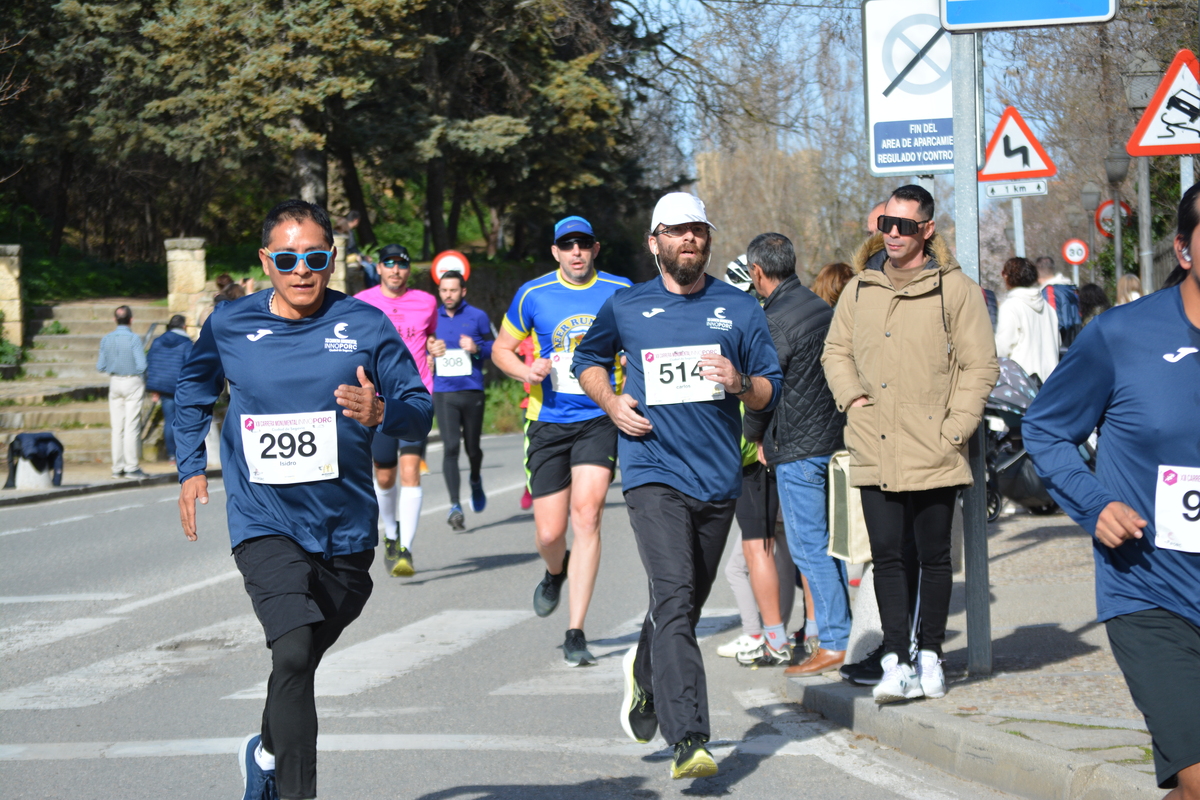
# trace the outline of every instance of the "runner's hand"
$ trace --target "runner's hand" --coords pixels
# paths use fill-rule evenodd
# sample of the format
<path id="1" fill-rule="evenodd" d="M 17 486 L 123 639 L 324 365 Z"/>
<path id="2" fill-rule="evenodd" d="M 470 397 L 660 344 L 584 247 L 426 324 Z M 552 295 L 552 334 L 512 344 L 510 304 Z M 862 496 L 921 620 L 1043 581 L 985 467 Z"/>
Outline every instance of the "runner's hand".
<path id="1" fill-rule="evenodd" d="M 542 382 L 549 374 L 551 370 L 551 363 L 549 359 L 538 357 L 530 367 L 529 373 L 525 382 L 532 384 Z"/>
<path id="2" fill-rule="evenodd" d="M 208 504 L 207 480 L 205 475 L 197 475 L 188 479 L 181 485 L 179 503 L 181 524 L 185 535 L 189 541 L 197 541 L 196 515 L 195 503 Z"/>
<path id="3" fill-rule="evenodd" d="M 459 347 L 468 353 L 473 355 L 478 351 L 478 347 L 473 338 L 465 334 L 460 336 Z"/>
<path id="4" fill-rule="evenodd" d="M 606 410 L 618 429 L 628 435 L 640 437 L 650 433 L 653 427 L 649 421 L 634 410 L 639 402 L 630 395 L 623 394 L 614 396 Z"/>
<path id="5" fill-rule="evenodd" d="M 445 341 L 431 337 L 427 343 L 427 348 L 430 355 L 436 358 L 444 355 L 446 351 L 446 345 Z"/>
<path id="6" fill-rule="evenodd" d="M 373 428 L 382 422 L 384 411 L 384 402 L 376 396 L 375 386 L 367 377 L 363 367 L 359 366 L 356 371 L 360 386 L 356 387 L 346 384 L 341 385 L 334 391 L 337 403 L 345 407 L 343 414 L 358 421 L 365 426 Z"/>
<path id="7" fill-rule="evenodd" d="M 718 354 L 709 353 L 702 356 L 699 361 L 701 377 L 719 383 L 731 394 L 736 394 L 741 391 L 741 382 L 738 372 L 730 360 Z"/>
<path id="8" fill-rule="evenodd" d="M 1139 539 L 1143 537 L 1142 530 L 1148 523 L 1129 506 L 1117 501 L 1108 504 L 1100 514 L 1097 521 L 1095 535 L 1102 543 L 1111 548 L 1117 547 L 1130 539 Z"/>

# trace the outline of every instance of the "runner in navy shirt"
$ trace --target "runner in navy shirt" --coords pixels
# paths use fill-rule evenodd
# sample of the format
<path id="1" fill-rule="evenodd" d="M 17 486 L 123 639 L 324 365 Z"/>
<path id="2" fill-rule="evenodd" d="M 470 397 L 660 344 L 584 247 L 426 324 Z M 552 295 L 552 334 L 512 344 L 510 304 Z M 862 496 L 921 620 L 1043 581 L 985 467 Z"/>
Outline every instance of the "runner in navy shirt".
<path id="1" fill-rule="evenodd" d="M 271 649 L 273 665 L 260 732 L 245 739 L 239 752 L 246 800 L 315 798 L 317 718 L 312 683 L 322 655 L 360 613 L 373 588 L 369 572 L 377 542 L 376 514 L 369 455 L 374 429 L 402 439 L 422 439 L 430 430 L 432 405 L 409 352 L 387 317 L 379 310 L 327 288 L 334 256 L 329 218 L 321 208 L 294 199 L 276 206 L 265 219 L 260 259 L 274 289 L 224 304 L 208 318 L 180 377 L 177 393 L 176 441 L 182 526 L 189 541 L 197 538 L 195 503 L 208 503 L 204 440 L 217 399 L 228 380 L 231 398 L 221 440 L 228 523 L 235 559 Z"/>
<path id="2" fill-rule="evenodd" d="M 626 504 L 650 587 L 650 606 L 638 642 L 624 658 L 625 692 L 621 712 L 622 727 L 634 741 L 649 742 L 658 727 L 674 749 L 672 778 L 713 776 L 718 769 L 706 745 L 710 735 L 705 670 L 694 631 L 717 571 L 741 488 L 741 400 L 749 410 L 768 410 L 776 404 L 783 377 L 764 313 L 752 297 L 703 273 L 711 252 L 711 230 L 701 200 L 687 193 L 671 193 L 660 199 L 653 213 L 648 245 L 660 266 L 661 278 L 618 291 L 606 301 L 575 352 L 572 369 L 584 390 L 609 416 L 620 430 L 619 453 Z M 622 395 L 614 394 L 609 374 L 614 357 L 625 351 L 628 375 Z"/>
<path id="3" fill-rule="evenodd" d="M 438 294 L 443 304 L 438 310 L 436 336 L 429 339 L 427 347 L 435 368 L 433 396 L 435 412 L 443 442 L 443 473 L 450 500 L 448 522 L 455 531 L 465 530 L 464 516 L 460 501 L 460 476 L 458 462 L 461 439 L 465 444 L 469 462 L 472 509 L 477 514 L 485 509 L 487 500 L 482 483 L 481 469 L 483 454 L 480 443 L 485 406 L 483 364 L 491 355 L 494 340 L 487 314 L 466 302 L 467 287 L 462 272 L 448 271 L 438 281 Z"/>
<path id="4" fill-rule="evenodd" d="M 1113 653 L 1151 733 L 1157 777 L 1161 788 L 1179 787 L 1169 798 L 1200 798 L 1200 275 L 1192 262 L 1200 248 L 1200 183 L 1186 191 L 1179 209 L 1175 251 L 1179 265 L 1162 290 L 1106 312 L 1084 328 L 1032 404 L 1022 426 L 1025 444 L 1054 499 L 1094 538 L 1098 620 L 1105 622 Z M 1095 475 L 1088 470 L 1076 449 L 1099 426 Z"/>

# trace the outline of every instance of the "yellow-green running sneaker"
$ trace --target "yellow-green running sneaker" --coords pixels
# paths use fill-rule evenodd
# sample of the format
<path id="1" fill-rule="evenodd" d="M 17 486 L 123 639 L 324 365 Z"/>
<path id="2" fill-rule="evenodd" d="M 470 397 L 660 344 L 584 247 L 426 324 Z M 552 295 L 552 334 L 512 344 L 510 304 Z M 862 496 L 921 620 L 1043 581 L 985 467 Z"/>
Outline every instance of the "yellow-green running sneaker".
<path id="1" fill-rule="evenodd" d="M 671 775 L 673 779 L 696 778 L 710 777 L 716 775 L 718 771 L 717 765 L 711 754 L 705 746 L 708 737 L 694 734 L 690 734 L 674 745 L 674 755 L 671 766 Z"/>
<path id="2" fill-rule="evenodd" d="M 398 551 L 395 563 L 391 570 L 390 574 L 394 577 L 411 577 L 416 573 L 413 564 L 413 553 L 407 548 L 401 546 Z"/>

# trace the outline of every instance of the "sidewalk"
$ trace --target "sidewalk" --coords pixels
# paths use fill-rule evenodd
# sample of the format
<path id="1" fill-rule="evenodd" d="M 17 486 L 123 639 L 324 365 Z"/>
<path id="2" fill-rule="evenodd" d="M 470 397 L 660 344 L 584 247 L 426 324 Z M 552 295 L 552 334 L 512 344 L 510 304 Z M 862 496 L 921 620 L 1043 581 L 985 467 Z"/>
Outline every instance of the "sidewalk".
<path id="1" fill-rule="evenodd" d="M 139 465 L 148 477 L 139 479 L 113 478 L 109 463 L 65 463 L 61 486 L 36 489 L 0 489 L 0 507 L 25 504 L 97 492 L 172 483 L 178 482 L 174 465 L 164 462 L 143 462 Z M 221 474 L 219 469 L 209 471 L 209 477 L 216 477 Z"/>
<path id="2" fill-rule="evenodd" d="M 989 526 L 989 564 L 994 674 L 985 678 L 966 677 L 965 595 L 961 575 L 956 576 L 945 649 L 948 689 L 945 698 L 877 707 L 868 689 L 822 678 L 787 681 L 788 695 L 830 719 L 957 775 L 1024 797 L 1053 799 L 1162 798 L 1166 792 L 1156 788 L 1149 736 L 1109 648 L 1104 626 L 1095 622 L 1092 545 L 1089 536 L 1065 515 L 1035 516 L 1021 511 Z"/>

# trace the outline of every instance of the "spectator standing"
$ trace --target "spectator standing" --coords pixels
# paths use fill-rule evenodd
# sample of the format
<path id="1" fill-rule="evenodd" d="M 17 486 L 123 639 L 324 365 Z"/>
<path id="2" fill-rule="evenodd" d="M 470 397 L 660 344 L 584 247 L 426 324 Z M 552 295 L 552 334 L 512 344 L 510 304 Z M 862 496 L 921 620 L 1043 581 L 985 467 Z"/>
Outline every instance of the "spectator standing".
<path id="1" fill-rule="evenodd" d="M 829 539 L 826 486 L 830 456 L 843 447 L 844 414 L 836 407 L 820 362 L 833 313 L 831 306 L 801 284 L 796 274 L 796 256 L 791 240 L 779 233 L 764 233 L 755 238 L 746 250 L 750 276 L 757 292 L 765 298 L 763 307 L 784 378 L 777 406 L 772 410 L 747 411 L 744 423 L 745 439 L 761 444 L 761 459 L 777 473 L 779 500 L 793 562 L 808 581 L 820 642 L 810 645 L 808 659 L 787 668 L 785 675 L 812 676 L 842 667 L 850 633 L 848 578 L 844 563 L 827 554 Z M 772 562 L 757 548 L 745 548 L 753 582 L 769 583 L 758 596 L 766 634 L 760 663 L 773 662 L 776 648 L 772 618 L 778 619 L 778 587 Z"/>
<path id="2" fill-rule="evenodd" d="M 1036 261 L 1037 279 L 1042 295 L 1057 316 L 1061 346 L 1064 349 L 1070 346 L 1081 329 L 1083 324 L 1080 307 L 1078 290 L 1071 280 L 1055 270 L 1054 261 L 1050 256 L 1041 256 Z"/>
<path id="3" fill-rule="evenodd" d="M 1200 589 L 1200 424 L 1195 399 L 1200 380 L 1200 277 L 1194 260 L 1200 249 L 1200 183 L 1185 191 L 1179 207 L 1174 250 L 1178 264 L 1161 291 L 1106 312 L 1085 330 L 1031 406 L 1023 422 L 1024 442 L 1053 499 L 1093 537 L 1097 618 L 1105 624 L 1112 651 L 1150 733 L 1159 788 L 1172 789 L 1167 800 L 1193 800 L 1200 797 Z M 1094 474 L 1082 461 L 1077 450 L 1098 424 L 1100 431 Z"/>
<path id="4" fill-rule="evenodd" d="M 152 400 L 161 404 L 163 412 L 163 430 L 168 460 L 175 462 L 175 439 L 174 430 L 175 408 L 175 395 L 181 370 L 190 355 L 193 343 L 186 333 L 186 318 L 182 315 L 174 315 L 168 322 L 167 331 L 153 342 L 146 356 L 146 389 L 151 392 Z"/>
<path id="5" fill-rule="evenodd" d="M 819 297 L 832 307 L 836 305 L 845 286 L 854 275 L 853 267 L 843 262 L 834 262 L 825 265 L 817 274 L 810 288 Z"/>
<path id="6" fill-rule="evenodd" d="M 1138 299 L 1142 296 L 1143 289 L 1139 277 L 1131 273 L 1127 273 L 1120 278 L 1117 283 L 1117 289 L 1116 306 L 1123 305 Z"/>
<path id="7" fill-rule="evenodd" d="M 877 704 L 926 695 L 939 698 L 945 691 L 941 657 L 952 586 L 950 548 L 953 507 L 959 489 L 973 481 L 967 458 L 968 443 L 982 416 L 984 403 L 999 374 L 987 311 L 978 284 L 965 276 L 936 230 L 934 200 L 926 189 L 912 184 L 895 189 L 878 221 L 881 234 L 868 238 L 855 258 L 856 277 L 848 284 L 834 314 L 822 361 L 838 409 L 847 412 L 845 439 L 851 457 L 850 484 L 860 487 L 874 564 L 874 583 L 884 634 L 883 677 L 873 690 Z M 904 542 L 914 540 L 920 565 L 919 676 L 910 659 L 908 626 L 910 581 L 903 559 Z"/>
<path id="8" fill-rule="evenodd" d="M 131 331 L 132 312 L 129 306 L 123 305 L 115 310 L 116 329 L 105 336 L 101 341 L 97 370 L 110 375 L 109 402 L 111 433 L 112 477 L 140 478 L 146 476 L 139 466 L 141 412 L 145 388 L 144 376 L 147 364 L 141 338 Z"/>
<path id="9" fill-rule="evenodd" d="M 1080 309 L 1083 325 L 1085 326 L 1101 313 L 1112 306 L 1103 288 L 1093 283 L 1088 283 L 1080 287 L 1079 291 Z"/>
<path id="10" fill-rule="evenodd" d="M 1026 258 L 1014 257 L 1005 262 L 1002 272 L 1008 292 L 999 309 L 995 338 L 997 356 L 1013 358 L 1030 376 L 1036 375 L 1044 382 L 1058 363 L 1060 352 L 1060 328 L 1056 313 L 1036 287 L 1037 273 L 1035 268 Z"/>

